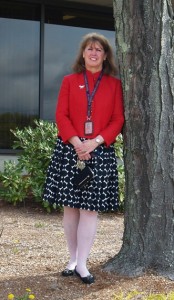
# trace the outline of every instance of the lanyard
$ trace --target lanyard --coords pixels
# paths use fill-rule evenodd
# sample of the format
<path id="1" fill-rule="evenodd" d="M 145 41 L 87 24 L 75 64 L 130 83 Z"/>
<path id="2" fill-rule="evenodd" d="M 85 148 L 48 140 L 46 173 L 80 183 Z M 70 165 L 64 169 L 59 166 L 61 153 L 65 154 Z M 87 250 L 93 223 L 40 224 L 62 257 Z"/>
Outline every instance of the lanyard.
<path id="1" fill-rule="evenodd" d="M 91 116 L 92 101 L 97 90 L 103 75 L 103 70 L 102 70 L 98 78 L 94 88 L 91 94 L 90 93 L 89 89 L 89 85 L 87 77 L 86 72 L 82 73 L 84 74 L 85 85 L 86 89 L 87 101 L 88 102 L 87 109 L 87 120 L 90 120 Z"/>

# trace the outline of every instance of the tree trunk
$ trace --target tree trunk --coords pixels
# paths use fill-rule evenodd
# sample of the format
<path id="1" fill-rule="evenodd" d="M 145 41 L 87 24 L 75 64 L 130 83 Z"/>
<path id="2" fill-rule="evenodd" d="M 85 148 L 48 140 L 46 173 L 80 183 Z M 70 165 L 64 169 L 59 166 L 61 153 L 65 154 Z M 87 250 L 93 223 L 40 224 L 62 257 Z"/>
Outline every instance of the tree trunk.
<path id="1" fill-rule="evenodd" d="M 109 271 L 113 271 L 125 276 L 137 276 L 148 270 L 152 270 L 173 280 L 174 280 L 174 32 L 173 9 L 174 3 L 169 0 L 114 0 L 114 12 L 116 31 L 118 57 L 121 77 L 123 83 L 125 106 L 124 146 L 126 187 L 125 196 L 125 227 L 122 247 L 118 255 L 106 264 L 105 269 Z"/>

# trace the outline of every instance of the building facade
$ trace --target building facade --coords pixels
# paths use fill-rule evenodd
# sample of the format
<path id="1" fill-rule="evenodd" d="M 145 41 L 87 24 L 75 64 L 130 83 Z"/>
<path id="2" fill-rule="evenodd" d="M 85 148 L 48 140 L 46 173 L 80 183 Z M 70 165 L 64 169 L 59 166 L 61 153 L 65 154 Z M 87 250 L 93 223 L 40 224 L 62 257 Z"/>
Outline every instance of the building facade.
<path id="1" fill-rule="evenodd" d="M 79 44 L 83 35 L 89 32 L 95 31 L 104 34 L 108 38 L 114 48 L 115 42 L 114 23 L 113 16 L 112 1 L 108 0 L 81 1 L 61 0 L 57 1 L 49 0 L 2 1 L 0 0 L 0 93 L 0 153 L 8 153 L 12 152 L 13 136 L 9 129 L 20 128 L 33 124 L 33 119 L 42 119 L 51 121 L 55 121 L 55 108 L 57 100 L 57 96 L 63 76 L 71 72 L 71 66 L 75 58 Z"/>

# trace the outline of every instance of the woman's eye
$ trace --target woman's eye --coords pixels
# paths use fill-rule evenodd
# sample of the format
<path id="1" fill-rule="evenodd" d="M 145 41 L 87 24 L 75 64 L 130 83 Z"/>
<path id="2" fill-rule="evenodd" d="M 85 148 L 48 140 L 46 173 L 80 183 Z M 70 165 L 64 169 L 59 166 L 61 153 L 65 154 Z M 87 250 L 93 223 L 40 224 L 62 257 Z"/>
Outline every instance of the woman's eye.
<path id="1" fill-rule="evenodd" d="M 99 52 L 102 52 L 102 49 L 98 48 L 94 48 L 90 47 L 86 49 L 89 51 L 97 50 L 95 51 Z"/>

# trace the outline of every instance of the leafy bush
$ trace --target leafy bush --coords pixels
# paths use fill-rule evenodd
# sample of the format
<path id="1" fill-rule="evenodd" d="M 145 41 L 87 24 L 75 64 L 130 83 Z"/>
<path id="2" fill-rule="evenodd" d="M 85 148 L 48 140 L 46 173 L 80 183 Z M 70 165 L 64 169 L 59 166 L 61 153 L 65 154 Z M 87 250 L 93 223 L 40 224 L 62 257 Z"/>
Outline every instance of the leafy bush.
<path id="1" fill-rule="evenodd" d="M 120 211 L 124 211 L 124 199 L 125 181 L 124 165 L 123 158 L 123 139 L 122 134 L 119 134 L 117 137 L 115 144 L 114 143 L 116 156 L 118 159 L 118 167 L 119 185 L 119 207 Z"/>
<path id="2" fill-rule="evenodd" d="M 43 186 L 45 182 L 48 165 L 55 146 L 57 135 L 57 129 L 56 124 L 45 121 L 41 121 L 34 120 L 35 127 L 25 127 L 22 131 L 21 129 L 11 130 L 16 139 L 12 148 L 21 150 L 17 163 L 10 161 L 4 163 L 4 172 L 0 172 L 0 180 L 2 184 L 2 187 L 0 191 L 0 196 L 7 201 L 14 204 L 24 201 L 26 198 L 31 197 L 37 202 L 41 202 L 48 212 L 51 209 L 48 202 L 42 200 Z M 124 196 L 124 173 L 123 158 L 122 143 L 123 145 L 122 135 L 119 135 L 115 144 L 116 155 L 122 163 L 118 165 L 119 179 L 120 206 L 123 210 Z"/>
<path id="3" fill-rule="evenodd" d="M 5 162 L 4 163 L 4 173 L 0 174 L 1 181 L 2 179 L 3 184 L 0 191 L 0 196 L 9 202 L 14 204 L 14 206 L 17 202 L 21 202 L 27 197 L 30 185 L 30 178 L 27 176 L 23 176 L 21 175 L 22 169 L 20 165 L 20 164 L 15 165 L 17 164 L 14 162 L 9 161 Z"/>
<path id="4" fill-rule="evenodd" d="M 42 198 L 43 186 L 45 181 L 47 168 L 55 145 L 57 134 L 57 129 L 55 124 L 49 122 L 43 121 L 35 121 L 35 128 L 26 127 L 22 130 L 17 129 L 15 130 L 11 130 L 14 135 L 17 139 L 14 143 L 13 148 L 23 150 L 19 156 L 17 165 L 11 161 L 4 163 L 4 172 L 0 172 L 0 179 L 2 182 L 2 186 L 0 196 L 4 199 L 14 204 L 20 201 L 22 201 L 26 198 L 31 195 L 37 202 L 42 202 Z M 49 211 L 49 204 L 47 208 Z"/>

